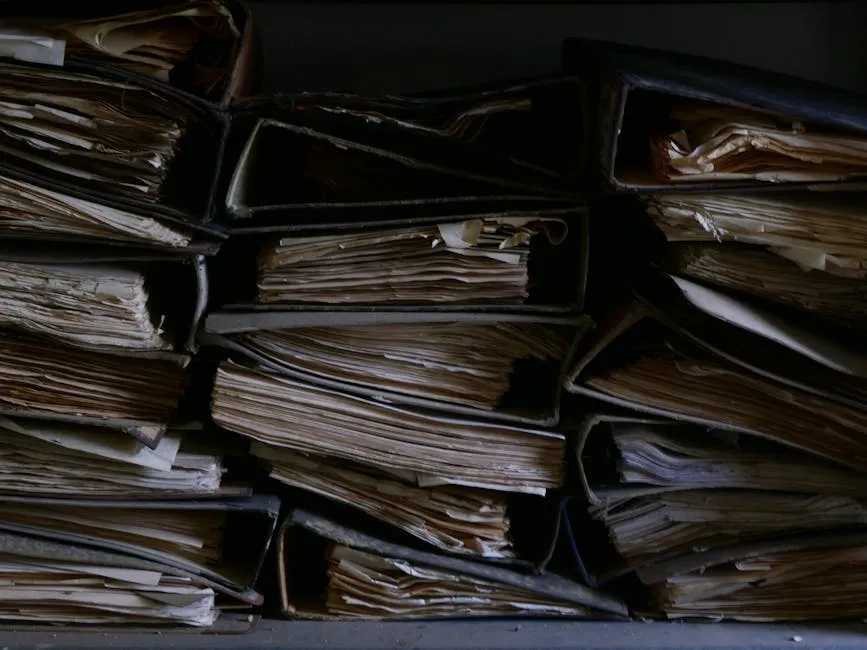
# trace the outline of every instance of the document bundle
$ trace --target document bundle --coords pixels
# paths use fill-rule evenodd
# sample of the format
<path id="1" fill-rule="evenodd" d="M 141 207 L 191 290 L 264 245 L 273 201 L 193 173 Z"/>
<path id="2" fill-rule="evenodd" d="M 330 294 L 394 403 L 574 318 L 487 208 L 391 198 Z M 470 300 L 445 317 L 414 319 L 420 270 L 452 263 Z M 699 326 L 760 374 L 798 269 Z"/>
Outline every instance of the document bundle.
<path id="1" fill-rule="evenodd" d="M 581 342 L 564 385 L 579 398 L 584 420 L 576 426 L 578 470 L 587 505 L 563 523 L 576 540 L 588 518 L 602 525 L 605 540 L 575 544 L 574 559 L 595 586 L 643 583 L 645 596 L 632 596 L 633 611 L 649 616 L 764 621 L 793 621 L 860 616 L 866 611 L 854 603 L 864 531 L 865 421 L 864 275 L 859 235 L 865 224 L 858 179 L 864 178 L 867 116 L 852 95 L 756 70 L 697 58 L 577 40 L 567 45 L 567 62 L 586 72 L 597 104 L 599 178 L 614 190 L 635 195 L 622 224 L 650 223 L 656 233 L 643 244 L 649 264 L 590 313 L 597 327 Z"/>

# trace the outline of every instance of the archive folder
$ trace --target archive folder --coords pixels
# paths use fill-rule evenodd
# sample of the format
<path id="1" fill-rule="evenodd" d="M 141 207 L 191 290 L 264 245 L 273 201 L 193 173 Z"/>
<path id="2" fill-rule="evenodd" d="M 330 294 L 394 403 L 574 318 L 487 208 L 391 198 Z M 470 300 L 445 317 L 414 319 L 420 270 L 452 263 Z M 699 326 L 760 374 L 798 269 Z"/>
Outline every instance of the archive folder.
<path id="1" fill-rule="evenodd" d="M 863 528 L 867 523 L 867 484 L 859 473 L 803 452 L 794 451 L 754 436 L 680 422 L 611 412 L 588 415 L 579 427 L 577 448 L 579 475 L 587 498 L 590 516 L 604 525 L 610 542 L 623 565 L 619 567 L 594 567 L 600 576 L 608 577 L 702 549 L 720 548 L 749 541 L 778 538 L 782 535 L 839 528 Z"/>
<path id="2" fill-rule="evenodd" d="M 867 174 L 867 117 L 861 98 L 845 91 L 787 76 L 705 58 L 572 38 L 564 46 L 564 69 L 583 78 L 596 105 L 596 118 L 592 121 L 603 179 L 617 190 L 654 192 L 670 190 L 703 191 L 714 188 L 743 188 L 787 184 L 808 186 L 856 180 Z"/>
<path id="3" fill-rule="evenodd" d="M 135 249 L 50 243 L 14 244 L 0 240 L 0 325 L 56 340 L 64 345 L 114 354 L 171 360 L 183 365 L 189 362 L 188 352 L 195 350 L 195 338 L 208 301 L 208 280 L 203 256 Z"/>
<path id="4" fill-rule="evenodd" d="M 74 495 L 105 499 L 180 498 L 220 496 L 244 496 L 250 493 L 248 487 L 224 484 L 226 448 L 213 440 L 213 432 L 201 433 L 195 423 L 170 426 L 164 436 L 151 448 L 131 436 L 121 435 L 105 427 L 38 420 L 0 417 L 0 493 L 27 496 Z"/>
<path id="5" fill-rule="evenodd" d="M 269 314 L 215 314 L 209 315 L 200 344 L 222 347 L 232 358 L 253 363 L 256 368 L 328 388 L 401 405 L 552 427 L 559 419 L 560 388 L 578 342 L 591 323 L 587 317 L 542 317 L 514 314 L 446 312 L 292 312 Z M 268 327 L 255 327 L 256 322 L 268 322 Z M 272 316 L 283 316 L 282 323 Z"/>
<path id="6" fill-rule="evenodd" d="M 233 117 L 227 152 L 230 173 L 224 176 L 220 193 L 233 231 L 263 231 L 289 227 L 308 230 L 374 219 L 393 221 L 419 216 L 434 220 L 464 215 L 476 216 L 523 213 L 537 209 L 570 207 L 581 204 L 581 199 L 566 182 L 546 172 L 502 158 L 455 146 L 452 142 L 426 136 L 409 127 L 387 122 L 370 122 L 364 118 L 297 111 L 278 117 L 260 117 L 254 112 Z"/>
<path id="7" fill-rule="evenodd" d="M 856 345 L 844 337 L 799 321 L 792 314 L 778 311 L 724 293 L 681 277 L 657 277 L 648 272 L 642 289 L 636 290 L 637 301 L 611 309 L 608 315 L 600 318 L 604 323 L 588 341 L 583 359 L 580 350 L 576 355 L 578 362 L 567 378 L 567 389 L 597 353 L 625 333 L 651 328 L 663 328 L 713 358 L 779 385 L 854 409 L 863 410 L 863 398 L 867 389 L 864 376 L 865 358 Z M 658 325 L 646 324 L 650 319 Z"/>
<path id="8" fill-rule="evenodd" d="M 472 311 L 553 313 L 580 311 L 583 305 L 589 262 L 589 231 L 587 213 L 582 209 L 536 211 L 509 216 L 501 214 L 440 220 L 408 219 L 387 225 L 377 222 L 357 223 L 351 229 L 324 229 L 312 235 L 283 230 L 268 234 L 236 236 L 223 249 L 210 271 L 220 291 L 213 300 L 226 311 L 350 311 L 369 310 Z M 264 314 L 247 318 L 269 319 Z M 244 318 L 235 313 L 225 318 Z"/>
<path id="9" fill-rule="evenodd" d="M 274 497 L 260 496 L 226 500 L 133 502 L 3 497 L 0 501 L 0 545 L 4 574 L 17 579 L 3 590 L 0 618 L 10 621 L 72 622 L 90 624 L 136 623 L 211 626 L 221 610 L 262 604 L 262 596 L 253 589 L 276 524 L 280 501 Z"/>
<path id="10" fill-rule="evenodd" d="M 13 0 L 4 4 L 9 32 L 0 54 L 21 61 L 60 66 L 67 62 L 88 62 L 113 68 L 158 81 L 189 94 L 204 98 L 222 107 L 249 93 L 255 80 L 255 34 L 249 12 L 241 3 L 230 0 L 199 0 L 183 3 L 172 0 L 130 3 L 121 7 L 97 0 L 86 0 L 61 9 Z"/>
<path id="11" fill-rule="evenodd" d="M 521 426 L 403 407 L 382 401 L 350 395 L 223 361 L 218 368 L 212 399 L 212 418 L 220 426 L 271 446 L 365 463 L 393 471 L 422 486 L 443 485 L 460 485 L 512 492 L 543 494 L 549 489 L 562 486 L 565 473 L 565 436 L 537 427 Z"/>
<path id="12" fill-rule="evenodd" d="M 443 89 L 410 95 L 365 96 L 340 92 L 304 92 L 253 98 L 240 102 L 239 106 L 269 116 L 298 112 L 328 115 L 351 123 L 360 119 L 370 123 L 387 123 L 414 134 L 448 142 L 456 146 L 510 160 L 535 170 L 544 170 L 553 176 L 572 177 L 580 174 L 582 161 L 573 154 L 581 148 L 583 112 L 580 80 L 574 77 L 552 75 L 533 78 L 503 80 L 482 85 Z"/>
<path id="13" fill-rule="evenodd" d="M 529 575 L 505 568 L 416 550 L 380 540 L 311 513 L 295 510 L 284 521 L 278 534 L 277 564 L 283 615 L 293 618 L 338 619 L 395 619 L 494 616 L 548 616 L 584 618 L 615 618 L 627 615 L 626 607 L 615 598 L 555 575 Z"/>
<path id="14" fill-rule="evenodd" d="M 848 192 L 790 192 L 725 194 L 716 192 L 699 194 L 665 193 L 644 197 L 648 213 L 670 243 L 713 243 L 749 245 L 759 250 L 766 250 L 801 269 L 805 283 L 824 281 L 829 283 L 829 291 L 836 292 L 843 283 L 833 284 L 835 278 L 860 279 L 867 273 L 864 226 L 866 213 L 859 194 Z"/>
<path id="15" fill-rule="evenodd" d="M 637 576 L 651 588 L 653 612 L 672 619 L 705 618 L 760 622 L 852 619 L 864 617 L 863 582 L 866 533 L 834 530 L 825 532 L 783 537 L 773 540 L 740 544 L 674 558 L 640 570 Z"/>

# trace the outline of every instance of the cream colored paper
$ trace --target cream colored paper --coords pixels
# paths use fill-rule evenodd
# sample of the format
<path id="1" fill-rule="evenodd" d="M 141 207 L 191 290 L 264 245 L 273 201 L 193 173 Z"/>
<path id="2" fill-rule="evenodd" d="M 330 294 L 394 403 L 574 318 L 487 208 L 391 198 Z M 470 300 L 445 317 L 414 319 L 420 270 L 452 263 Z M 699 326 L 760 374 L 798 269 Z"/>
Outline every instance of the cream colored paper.
<path id="1" fill-rule="evenodd" d="M 531 324 L 496 323 L 492 324 L 428 323 L 361 326 L 302 328 L 259 331 L 235 336 L 236 340 L 272 361 L 329 378 L 406 394 L 489 410 L 496 408 L 509 389 L 516 361 L 530 359 L 552 362 L 549 368 L 557 377 L 570 345 L 568 328 Z"/>
<path id="2" fill-rule="evenodd" d="M 254 441 L 250 452 L 270 464 L 270 476 L 283 483 L 319 494 L 361 510 L 447 552 L 489 558 L 506 559 L 514 556 L 510 539 L 506 497 L 501 493 L 470 489 L 440 488 L 423 488 L 397 479 L 372 467 L 335 459 L 307 456 Z"/>
<path id="3" fill-rule="evenodd" d="M 312 387 L 275 375 L 258 372 L 223 362 L 218 370 L 212 400 L 212 416 L 218 425 L 264 443 L 301 452 L 336 457 L 388 468 L 432 475 L 445 482 L 479 482 L 504 491 L 539 493 L 562 484 L 565 460 L 565 440 L 561 434 L 497 424 L 428 415 Z"/>
<path id="4" fill-rule="evenodd" d="M 668 135 L 650 138 L 656 174 L 670 182 L 698 182 L 752 179 L 769 182 L 801 181 L 810 182 L 842 180 L 867 173 L 867 139 L 862 136 L 834 133 L 793 120 L 788 120 L 746 109 L 697 102 L 678 107 L 671 112 L 671 117 L 680 123 L 681 129 Z"/>
<path id="5" fill-rule="evenodd" d="M 582 606 L 546 598 L 518 588 L 387 557 L 383 557 L 341 546 L 334 546 L 329 555 L 327 613 L 349 618 L 400 618 L 527 615 L 568 616 L 589 616 L 590 612 Z"/>
<path id="6" fill-rule="evenodd" d="M 567 225 L 561 220 L 478 219 L 432 227 L 377 231 L 361 234 L 284 238 L 264 248 L 259 259 L 258 301 L 263 303 L 302 302 L 338 304 L 345 303 L 522 301 L 529 296 L 529 271 L 530 239 L 537 235 L 547 236 L 555 245 L 564 241 Z"/>

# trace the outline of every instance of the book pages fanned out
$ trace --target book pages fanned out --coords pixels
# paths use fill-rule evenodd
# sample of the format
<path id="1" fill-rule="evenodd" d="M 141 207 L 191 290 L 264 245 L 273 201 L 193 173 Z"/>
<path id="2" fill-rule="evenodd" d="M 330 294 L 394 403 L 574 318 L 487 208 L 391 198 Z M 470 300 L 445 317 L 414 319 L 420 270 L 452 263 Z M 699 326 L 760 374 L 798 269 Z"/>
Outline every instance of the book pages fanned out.
<path id="1" fill-rule="evenodd" d="M 68 39 L 67 49 L 72 55 L 125 68 L 167 82 L 172 81 L 174 68 L 193 64 L 191 77 L 188 81 L 194 91 L 207 96 L 226 87 L 237 50 L 240 34 L 229 9 L 217 0 L 197 0 L 157 8 L 105 16 L 93 19 L 53 26 L 51 32 Z"/>
<path id="2" fill-rule="evenodd" d="M 668 246 L 668 268 L 675 274 L 722 288 L 752 295 L 765 300 L 801 310 L 835 323 L 851 326 L 864 326 L 867 321 L 867 285 L 862 279 L 843 277 L 817 271 L 806 271 L 790 260 L 785 259 L 762 247 L 714 243 L 676 243 Z"/>
<path id="3" fill-rule="evenodd" d="M 479 421 L 437 416 L 419 411 L 412 411 L 299 383 L 280 376 L 255 371 L 223 362 L 218 369 L 212 400 L 212 416 L 218 425 L 264 443 L 305 453 L 336 457 L 390 469 L 416 472 L 426 476 L 425 483 L 451 484 L 539 494 L 562 484 L 565 459 L 565 440 L 562 434 Z"/>
<path id="4" fill-rule="evenodd" d="M 160 327 L 163 316 L 152 311 L 149 288 L 143 269 L 128 265 L 98 264 L 36 264 L 0 261 L 0 325 L 8 325 L 59 339 L 68 344 L 156 350 L 172 349 L 172 342 Z"/>
<path id="5" fill-rule="evenodd" d="M 254 442 L 250 452 L 269 463 L 271 477 L 283 483 L 321 495 L 361 510 L 447 552 L 491 558 L 504 559 L 514 557 L 510 538 L 506 496 L 502 493 L 476 489 L 439 487 L 423 488 L 401 480 L 394 474 L 352 462 L 306 456 L 291 451 Z"/>
<path id="6" fill-rule="evenodd" d="M 867 274 L 867 209 L 859 199 L 823 193 L 773 196 L 760 196 L 753 194 L 697 194 L 693 195 L 681 194 L 663 194 L 647 197 L 648 213 L 670 241 L 703 241 L 736 242 L 765 246 L 779 255 L 793 261 L 805 270 L 815 270 L 845 277 L 864 278 Z"/>
<path id="7" fill-rule="evenodd" d="M 865 600 L 867 593 L 867 544 L 862 541 L 839 545 L 824 544 L 819 548 L 799 548 L 795 539 L 785 548 L 777 551 L 772 544 L 764 554 L 756 544 L 746 552 L 737 553 L 741 547 L 734 547 L 729 557 L 692 571 L 680 571 L 653 582 L 652 591 L 656 605 L 670 618 L 708 618 L 760 622 L 863 618 L 867 611 Z"/>
<path id="8" fill-rule="evenodd" d="M 590 609 L 573 603 L 561 602 L 518 588 L 475 577 L 373 554 L 335 544 L 329 552 L 327 613 L 346 618 L 399 618 L 527 615 L 532 616 L 590 616 Z"/>
<path id="9" fill-rule="evenodd" d="M 605 394 L 640 406 L 663 410 L 716 423 L 721 426 L 750 432 L 839 463 L 854 470 L 867 470 L 867 414 L 825 398 L 793 388 L 783 386 L 714 361 L 682 357 L 661 353 L 642 356 L 618 366 L 586 378 L 586 385 Z"/>
<path id="10" fill-rule="evenodd" d="M 286 237 L 264 248 L 259 259 L 258 297 L 259 303 L 315 303 L 344 304 L 348 303 L 467 302 L 499 301 L 521 303 L 529 297 L 531 240 L 534 236 L 547 236 L 553 245 L 563 243 L 568 225 L 560 219 L 534 219 L 530 217 L 504 217 L 496 219 L 477 219 L 434 226 L 311 237 Z"/>
<path id="11" fill-rule="evenodd" d="M 193 118 L 190 108 L 132 83 L 114 81 L 87 74 L 44 68 L 23 67 L 0 62 L 0 151 L 5 157 L 69 183 L 81 184 L 110 193 L 156 203 L 164 198 L 164 185 L 181 140 Z"/>
<path id="12" fill-rule="evenodd" d="M 180 434 L 170 430 L 152 450 L 133 438 L 108 429 L 51 422 L 16 420 L 0 416 L 0 494 L 51 495 L 62 494 L 93 497 L 204 496 L 217 493 L 220 489 L 223 471 L 222 457 L 217 454 L 184 451 Z"/>
<path id="13" fill-rule="evenodd" d="M 237 335 L 237 340 L 269 360 L 337 380 L 489 410 L 496 408 L 509 389 L 516 361 L 521 359 L 560 362 L 553 367 L 556 376 L 570 346 L 569 328 L 532 324 L 510 323 L 481 324 L 463 323 L 429 323 L 364 326 L 297 328 L 278 330 L 265 330 Z"/>
<path id="14" fill-rule="evenodd" d="M 0 408 L 8 412 L 24 411 L 45 413 L 61 419 L 83 417 L 102 419 L 132 420 L 165 424 L 176 410 L 184 389 L 186 378 L 184 369 L 169 361 L 130 358 L 61 347 L 50 341 L 0 332 Z"/>
<path id="15" fill-rule="evenodd" d="M 213 589 L 195 583 L 189 578 L 148 570 L 136 570 L 118 566 L 78 563 L 61 560 L 49 561 L 0 555 L 0 621 L 82 624 L 141 624 L 207 626 L 213 625 L 219 613 L 215 606 Z"/>
<path id="16" fill-rule="evenodd" d="M 46 238 L 83 238 L 164 246 L 168 248 L 183 248 L 191 243 L 192 238 L 188 229 L 163 223 L 153 218 L 86 200 L 6 176 L 0 175 L 0 234 L 11 236 L 22 236 Z"/>
<path id="17" fill-rule="evenodd" d="M 811 182 L 843 180 L 867 174 L 867 137 L 823 130 L 820 126 L 807 125 L 795 120 L 788 120 L 748 109 L 696 102 L 675 107 L 669 115 L 682 127 L 674 133 L 651 137 L 650 145 L 656 174 L 667 181 L 678 183 L 752 179 L 769 182 Z"/>

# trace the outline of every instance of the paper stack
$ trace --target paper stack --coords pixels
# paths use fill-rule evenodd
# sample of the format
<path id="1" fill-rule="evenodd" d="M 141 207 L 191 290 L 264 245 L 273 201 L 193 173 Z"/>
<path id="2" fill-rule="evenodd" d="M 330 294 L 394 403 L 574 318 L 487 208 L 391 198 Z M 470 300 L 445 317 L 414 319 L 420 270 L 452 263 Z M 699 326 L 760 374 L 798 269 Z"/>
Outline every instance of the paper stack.
<path id="1" fill-rule="evenodd" d="M 201 341 L 222 353 L 212 392 L 212 418 L 221 427 L 252 439 L 251 453 L 262 460 L 272 477 L 323 508 L 353 514 L 370 527 L 447 554 L 529 568 L 538 558 L 528 557 L 514 532 L 525 525 L 514 504 L 529 498 L 541 519 L 546 495 L 565 485 L 567 437 L 557 431 L 562 379 L 576 344 L 590 324 L 581 312 L 587 258 L 586 212 L 578 198 L 550 199 L 535 184 L 558 177 L 493 153 L 494 140 L 473 147 L 471 134 L 502 125 L 500 109 L 519 121 L 531 115 L 533 99 L 516 105 L 519 89 L 509 87 L 501 103 L 492 91 L 473 100 L 438 102 L 410 115 L 402 113 L 412 100 L 372 100 L 346 95 L 299 95 L 294 112 L 273 107 L 234 129 L 240 154 L 225 192 L 225 208 L 232 220 L 234 242 L 217 256 L 215 310 L 208 314 Z M 334 564 L 334 581 L 358 579 L 352 587 L 382 601 L 382 609 L 361 616 L 415 616 L 395 601 L 406 580 L 387 566 L 380 577 L 361 554 Z M 462 616 L 465 608 L 447 604 L 449 598 L 475 603 L 479 613 L 507 612 L 514 592 L 483 602 L 490 583 L 470 580 L 439 584 L 433 576 L 431 589 L 444 595 L 432 615 Z M 539 605 L 540 614 L 585 615 L 584 609 Z M 293 162 L 280 177 L 274 174 L 276 157 Z M 311 560 L 291 553 L 288 562 L 297 565 Z M 352 618 L 351 608 L 330 613 Z M 492 117 L 477 123 L 475 110 Z M 381 109 L 382 119 L 367 120 Z"/>
<path id="2" fill-rule="evenodd" d="M 633 192 L 633 198 L 607 202 L 614 224 L 603 259 L 633 248 L 645 259 L 619 288 L 614 277 L 590 314 L 598 326 L 580 345 L 565 387 L 583 400 L 578 447 L 579 474 L 589 503 L 565 525 L 576 541 L 574 560 L 596 584 L 625 584 L 623 578 L 643 583 L 650 598 L 633 595 L 634 612 L 654 616 L 773 621 L 864 616 L 867 609 L 849 604 L 860 592 L 840 577 L 845 573 L 857 585 L 867 521 L 867 362 L 863 341 L 867 211 L 857 181 L 867 175 L 867 118 L 852 95 L 777 75 L 705 59 L 577 40 L 566 47 L 573 66 L 584 70 L 598 94 L 598 124 L 603 178 L 615 189 Z M 605 530 L 603 551 L 586 532 L 588 516 Z M 627 244 L 627 230 L 638 234 Z"/>
<path id="3" fill-rule="evenodd" d="M 209 296 L 203 256 L 219 248 L 219 229 L 210 223 L 212 194 L 226 121 L 217 108 L 229 101 L 243 81 L 235 71 L 246 47 L 244 13 L 216 0 L 148 8 L 126 13 L 86 4 L 55 15 L 36 7 L 26 19 L 9 18 L 0 29 L 0 310 L 0 558 L 0 622 L 20 622 L 213 626 L 225 605 L 249 607 L 262 601 L 252 586 L 280 506 L 274 499 L 250 496 L 251 488 L 225 480 L 227 448 L 200 424 L 206 414 L 189 387 L 195 370 L 195 337 Z M 223 550 L 240 525 L 251 544 L 243 557 L 226 557 Z"/>

